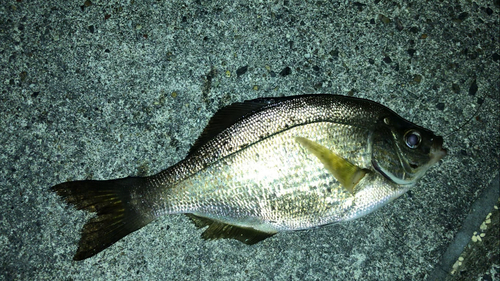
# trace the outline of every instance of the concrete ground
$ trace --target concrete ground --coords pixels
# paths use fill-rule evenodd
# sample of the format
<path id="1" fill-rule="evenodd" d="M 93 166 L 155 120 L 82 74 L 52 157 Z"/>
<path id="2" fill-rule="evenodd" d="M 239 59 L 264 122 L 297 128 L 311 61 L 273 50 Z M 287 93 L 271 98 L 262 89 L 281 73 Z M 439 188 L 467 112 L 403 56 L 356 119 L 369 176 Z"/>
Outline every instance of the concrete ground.
<path id="1" fill-rule="evenodd" d="M 444 280 L 500 280 L 498 237 L 493 230 L 498 228 L 498 207 L 500 70 L 499 31 L 500 1 L 309 1 L 288 0 L 102 1 L 13 0 L 0 2 L 0 251 L 0 279 L 7 280 Z M 222 106 L 253 98 L 317 93 L 351 95 L 379 101 L 413 122 L 442 135 L 449 153 L 408 193 L 379 211 L 354 221 L 304 231 L 279 234 L 250 247 L 234 240 L 203 241 L 199 230 L 183 215 L 166 216 L 130 235 L 98 255 L 78 263 L 72 260 L 83 224 L 91 215 L 69 207 L 48 188 L 67 180 L 104 179 L 153 174 L 183 159 L 211 116 Z"/>

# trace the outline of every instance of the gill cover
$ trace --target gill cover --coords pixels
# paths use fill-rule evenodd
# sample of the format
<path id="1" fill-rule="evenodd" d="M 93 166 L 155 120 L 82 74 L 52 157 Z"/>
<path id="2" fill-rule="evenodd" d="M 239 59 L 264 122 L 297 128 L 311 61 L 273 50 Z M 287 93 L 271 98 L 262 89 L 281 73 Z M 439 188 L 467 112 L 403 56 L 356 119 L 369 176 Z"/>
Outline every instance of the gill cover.
<path id="1" fill-rule="evenodd" d="M 436 135 L 431 131 L 416 125 L 406 120 L 393 113 L 380 118 L 373 134 L 372 157 L 372 164 L 374 169 L 395 183 L 401 185 L 414 185 L 417 180 L 423 176 L 430 167 L 446 155 L 446 151 L 442 147 L 443 141 L 442 137 Z"/>

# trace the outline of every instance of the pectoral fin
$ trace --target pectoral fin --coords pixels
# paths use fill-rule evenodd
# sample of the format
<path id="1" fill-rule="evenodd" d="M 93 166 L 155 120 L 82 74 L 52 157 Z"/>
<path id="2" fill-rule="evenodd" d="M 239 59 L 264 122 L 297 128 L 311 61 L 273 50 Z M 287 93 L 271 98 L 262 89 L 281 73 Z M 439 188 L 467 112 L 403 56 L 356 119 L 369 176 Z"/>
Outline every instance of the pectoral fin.
<path id="1" fill-rule="evenodd" d="M 295 140 L 303 146 L 320 160 L 328 171 L 342 184 L 342 186 L 352 194 L 354 194 L 354 188 L 359 181 L 364 177 L 367 171 L 356 166 L 333 152 L 327 148 L 315 142 L 305 138 L 301 137 L 296 137 Z"/>

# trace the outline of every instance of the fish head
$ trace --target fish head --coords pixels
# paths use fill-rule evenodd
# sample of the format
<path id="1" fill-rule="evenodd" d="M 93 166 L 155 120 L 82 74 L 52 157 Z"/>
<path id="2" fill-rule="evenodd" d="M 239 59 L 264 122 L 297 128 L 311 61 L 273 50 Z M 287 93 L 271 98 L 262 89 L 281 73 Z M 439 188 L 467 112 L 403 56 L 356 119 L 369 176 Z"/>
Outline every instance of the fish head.
<path id="1" fill-rule="evenodd" d="M 373 132 L 372 139 L 372 165 L 375 170 L 393 182 L 399 185 L 412 186 L 424 175 L 426 171 L 446 155 L 446 151 L 443 147 L 443 138 L 434 134 L 433 132 L 410 122 L 393 113 L 382 117 L 378 120 L 377 125 Z"/>

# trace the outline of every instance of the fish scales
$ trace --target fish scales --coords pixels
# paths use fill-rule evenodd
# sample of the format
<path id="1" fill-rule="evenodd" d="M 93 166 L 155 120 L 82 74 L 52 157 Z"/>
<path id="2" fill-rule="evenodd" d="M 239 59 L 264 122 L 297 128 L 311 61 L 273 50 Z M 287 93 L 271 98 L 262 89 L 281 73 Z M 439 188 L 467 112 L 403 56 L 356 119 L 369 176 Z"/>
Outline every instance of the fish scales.
<path id="1" fill-rule="evenodd" d="M 336 95 L 309 95 L 280 98 L 265 98 L 234 104 L 222 109 L 216 114 L 184 160 L 154 176 L 101 181 L 80 181 L 64 183 L 54 186 L 53 190 L 80 209 L 97 212 L 97 217 L 92 218 L 83 228 L 78 251 L 73 259 L 79 260 L 93 256 L 126 235 L 167 214 L 183 213 L 188 215 L 198 227 L 207 227 L 201 236 L 206 239 L 233 238 L 248 244 L 253 244 L 281 231 L 298 230 L 356 218 L 374 211 L 407 191 L 432 166 L 447 153 L 442 147 L 442 138 L 402 118 L 391 110 L 373 101 Z"/>
<path id="2" fill-rule="evenodd" d="M 333 137 L 343 131 L 354 131 L 346 125 L 337 125 L 332 123 L 320 122 L 295 127 L 280 134 L 276 134 L 246 148 L 238 153 L 231 154 L 210 166 L 197 172 L 178 183 L 174 189 L 166 189 L 167 193 L 162 195 L 171 206 L 164 206 L 165 213 L 214 213 L 218 216 L 235 216 L 231 213 L 242 209 L 242 202 L 245 207 L 242 216 L 261 218 L 265 221 L 274 221 L 264 215 L 264 207 L 284 205 L 291 207 L 297 205 L 290 212 L 302 212 L 306 215 L 315 216 L 315 209 L 300 208 L 300 204 L 309 201 L 325 209 L 325 200 L 340 200 L 344 197 L 351 197 L 348 193 L 323 166 L 321 162 L 298 144 L 294 138 L 300 136 L 314 140 L 318 143 L 328 145 Z M 367 157 L 368 151 L 356 145 L 358 141 L 351 138 L 340 138 L 344 144 L 350 144 L 351 154 L 355 153 L 359 163 L 368 164 Z M 218 213 L 216 206 L 225 206 L 225 213 Z M 280 230 L 286 229 L 291 230 L 300 228 L 289 226 L 282 226 Z M 274 218 L 279 221 L 286 221 L 286 217 Z M 310 223 L 305 219 L 303 225 L 310 227 Z M 190 196 L 183 196 L 186 191 Z M 162 200 L 156 198 L 152 201 Z"/>
<path id="3" fill-rule="evenodd" d="M 192 213 L 218 219 L 231 224 L 254 228 L 265 231 L 297 230 L 334 222 L 356 216 L 358 212 L 363 212 L 375 198 L 371 197 L 367 200 L 354 197 L 325 169 L 320 161 L 295 141 L 295 136 L 303 136 L 325 145 L 331 144 L 332 138 L 343 131 L 354 131 L 344 124 L 340 130 L 336 124 L 321 122 L 295 127 L 280 134 L 274 135 L 251 146 L 236 154 L 232 154 L 212 165 L 178 183 L 175 189 L 163 196 L 166 202 L 177 202 L 172 206 L 164 206 L 165 213 Z M 357 145 L 364 142 L 353 141 L 346 137 L 345 143 L 350 142 L 351 155 L 357 152 L 360 163 L 369 164 L 367 157 L 369 151 Z M 378 196 L 390 197 L 398 190 L 386 187 Z M 246 221 L 248 217 L 253 218 L 251 222 Z M 190 195 L 185 196 L 184 191 Z"/>
<path id="4" fill-rule="evenodd" d="M 368 132 L 374 125 L 375 116 L 381 110 L 375 106 L 373 111 L 361 111 L 362 106 L 358 103 L 348 101 L 343 101 L 333 96 L 316 95 L 314 96 L 307 96 L 302 99 L 291 99 L 265 106 L 259 111 L 231 127 L 206 144 L 184 161 L 152 178 L 151 182 L 158 186 L 159 190 L 150 190 L 155 198 L 149 201 L 155 205 L 152 209 L 156 209 L 156 216 L 172 213 L 180 213 L 193 210 L 188 207 L 172 206 L 176 201 L 163 199 L 165 187 L 176 186 L 175 190 L 165 190 L 169 193 L 174 192 L 179 193 L 183 184 L 177 186 L 175 182 L 171 182 L 172 174 L 179 175 L 174 178 L 185 179 L 189 174 L 197 173 L 205 167 L 231 154 L 241 150 L 245 146 L 256 143 L 272 135 L 279 133 L 296 126 L 304 132 L 295 132 L 295 136 L 309 133 L 305 125 L 322 121 L 326 124 L 336 124 L 315 132 L 316 136 L 307 135 L 315 140 L 317 136 L 330 135 L 330 140 L 336 140 L 332 142 L 322 142 L 332 148 L 343 157 L 352 161 L 357 161 L 357 157 L 346 157 L 348 152 L 352 151 L 359 152 L 363 147 L 367 148 L 366 142 L 368 138 Z M 206 183 L 212 183 L 207 179 L 203 179 L 204 173 L 200 173 L 202 178 L 197 184 L 191 184 L 196 189 L 213 189 L 217 186 L 206 187 Z M 273 139 L 278 146 L 284 140 L 293 145 L 292 152 L 297 145 L 292 136 L 287 135 L 280 139 Z M 356 126 L 368 129 L 353 136 Z M 147 210 L 148 201 L 144 201 L 144 205 L 138 208 L 142 210 Z M 262 167 L 273 158 L 272 155 L 261 163 Z M 275 156 L 281 156 L 280 160 L 287 161 L 289 154 Z M 370 101 L 364 100 L 365 106 L 372 108 Z M 365 163 L 358 162 L 363 168 L 368 165 L 365 158 Z M 217 165 L 217 169 L 223 171 L 224 167 Z M 157 203 L 163 201 L 167 205 L 161 206 Z M 280 173 L 281 178 L 286 177 L 286 173 Z M 189 190 L 189 194 L 195 194 L 196 191 Z M 305 166 L 298 162 L 297 167 Z M 255 162 L 252 166 L 260 165 Z M 349 123 L 354 125 L 343 125 Z M 337 134 L 333 135 L 334 130 Z M 227 192 L 231 191 L 226 188 Z"/>

